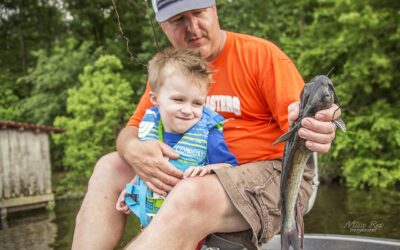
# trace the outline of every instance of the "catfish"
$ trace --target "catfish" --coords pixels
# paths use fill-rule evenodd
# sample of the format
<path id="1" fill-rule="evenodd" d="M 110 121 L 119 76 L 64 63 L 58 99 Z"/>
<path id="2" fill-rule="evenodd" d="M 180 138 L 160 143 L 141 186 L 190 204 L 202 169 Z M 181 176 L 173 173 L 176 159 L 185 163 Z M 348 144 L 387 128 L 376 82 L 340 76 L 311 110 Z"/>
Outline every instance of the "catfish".
<path id="1" fill-rule="evenodd" d="M 291 245 L 296 250 L 303 249 L 303 228 L 297 229 L 297 220 L 301 220 L 299 224 L 302 224 L 302 213 L 298 203 L 298 196 L 303 175 L 306 164 L 313 152 L 305 147 L 305 140 L 299 137 L 298 131 L 301 127 L 301 120 L 307 117 L 314 117 L 317 112 L 324 109 L 328 109 L 334 103 L 340 105 L 332 82 L 326 75 L 318 75 L 305 85 L 301 94 L 300 103 L 299 117 L 290 127 L 289 131 L 276 140 L 273 144 L 274 145 L 285 141 L 284 157 L 283 155 L 280 193 L 281 225 L 281 250 L 288 250 Z M 345 123 L 339 118 L 331 121 L 344 132 L 346 131 Z"/>

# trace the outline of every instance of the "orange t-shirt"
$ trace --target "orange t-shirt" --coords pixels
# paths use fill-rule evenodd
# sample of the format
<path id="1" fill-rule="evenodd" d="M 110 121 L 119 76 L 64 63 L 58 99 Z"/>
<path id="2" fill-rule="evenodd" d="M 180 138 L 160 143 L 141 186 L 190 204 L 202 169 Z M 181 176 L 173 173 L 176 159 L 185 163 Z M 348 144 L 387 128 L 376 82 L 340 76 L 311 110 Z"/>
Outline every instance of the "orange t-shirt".
<path id="1" fill-rule="evenodd" d="M 304 83 L 292 61 L 276 46 L 270 42 L 256 37 L 226 31 L 227 37 L 223 51 L 211 64 L 214 71 L 213 78 L 214 82 L 208 94 L 206 105 L 228 119 L 224 125 L 224 136 L 230 151 L 237 157 L 239 164 L 256 161 L 273 159 L 282 157 L 284 147 L 283 143 L 272 147 L 273 142 L 281 135 L 288 130 L 287 113 L 287 108 L 289 104 L 299 99 Z M 133 115 L 128 122 L 127 126 L 138 126 L 144 114 L 145 110 L 151 106 L 149 95 L 150 88 L 148 83 L 146 89 Z"/>

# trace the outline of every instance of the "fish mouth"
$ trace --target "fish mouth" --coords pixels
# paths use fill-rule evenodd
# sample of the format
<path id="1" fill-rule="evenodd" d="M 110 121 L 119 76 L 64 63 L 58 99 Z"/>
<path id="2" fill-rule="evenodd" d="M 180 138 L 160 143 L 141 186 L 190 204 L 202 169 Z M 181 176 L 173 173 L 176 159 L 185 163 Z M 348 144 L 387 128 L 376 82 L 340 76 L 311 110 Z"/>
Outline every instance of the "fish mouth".
<path id="1" fill-rule="evenodd" d="M 334 99 L 332 94 L 328 93 L 330 94 L 326 94 L 324 95 L 322 100 L 327 103 L 330 104 L 332 104 L 334 100 L 332 99 Z"/>

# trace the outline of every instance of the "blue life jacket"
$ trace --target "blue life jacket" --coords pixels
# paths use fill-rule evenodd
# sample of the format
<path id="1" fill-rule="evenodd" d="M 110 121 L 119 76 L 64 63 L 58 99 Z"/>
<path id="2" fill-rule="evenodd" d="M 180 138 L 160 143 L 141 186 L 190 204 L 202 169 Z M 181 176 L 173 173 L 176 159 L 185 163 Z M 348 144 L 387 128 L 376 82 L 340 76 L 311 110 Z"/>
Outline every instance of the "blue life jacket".
<path id="1" fill-rule="evenodd" d="M 209 131 L 215 127 L 222 128 L 223 117 L 215 112 L 204 106 L 202 117 L 199 122 L 192 126 L 172 148 L 180 155 L 180 158 L 169 160 L 171 164 L 182 171 L 184 171 L 191 166 L 203 166 L 207 164 L 207 143 Z M 141 178 L 137 176 L 134 184 L 127 184 L 126 189 L 126 194 L 132 194 L 125 197 L 125 201 L 128 206 L 139 219 L 143 227 L 147 226 L 151 219 L 158 210 L 162 203 L 161 198 L 153 197 L 153 193 L 150 191 Z M 153 107 L 146 110 L 145 114 L 139 126 L 139 139 L 143 141 L 159 140 L 163 142 L 163 128 L 158 107 Z M 136 195 L 136 199 L 133 199 L 131 195 Z"/>

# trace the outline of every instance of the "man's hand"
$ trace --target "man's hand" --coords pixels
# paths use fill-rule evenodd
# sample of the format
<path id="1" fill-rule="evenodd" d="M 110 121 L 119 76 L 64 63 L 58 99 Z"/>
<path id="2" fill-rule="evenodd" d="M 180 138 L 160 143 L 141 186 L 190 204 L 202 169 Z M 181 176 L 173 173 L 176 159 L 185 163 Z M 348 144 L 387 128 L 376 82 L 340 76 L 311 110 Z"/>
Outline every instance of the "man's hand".
<path id="1" fill-rule="evenodd" d="M 139 141 L 135 135 L 137 134 L 137 127 L 126 127 L 121 131 L 117 140 L 117 146 L 119 154 L 131 165 L 136 174 L 141 177 L 147 186 L 154 192 L 165 197 L 167 192 L 171 191 L 178 181 L 183 178 L 183 172 L 172 166 L 169 162 L 167 158 L 175 159 L 180 157 L 171 147 L 160 141 Z"/>
<path id="2" fill-rule="evenodd" d="M 126 159 L 136 172 L 136 174 L 140 176 L 148 187 L 154 192 L 158 193 L 159 195 L 166 196 L 167 194 L 183 176 L 183 172 L 174 167 L 169 163 L 168 158 L 178 158 L 179 156 L 171 147 L 159 141 L 142 141 L 136 140 L 132 148 L 132 152 L 126 156 Z"/>
<path id="3" fill-rule="evenodd" d="M 337 105 L 333 104 L 329 109 L 322 110 L 316 113 L 315 118 L 309 117 L 303 119 L 301 123 L 302 127 L 298 132 L 300 137 L 306 140 L 306 147 L 312 151 L 321 153 L 325 153 L 329 151 L 333 140 L 335 136 L 336 125 L 331 121 L 340 118 L 341 112 Z M 298 118 L 299 114 L 299 102 L 295 102 L 290 104 L 288 108 L 288 119 L 290 125 Z"/>

